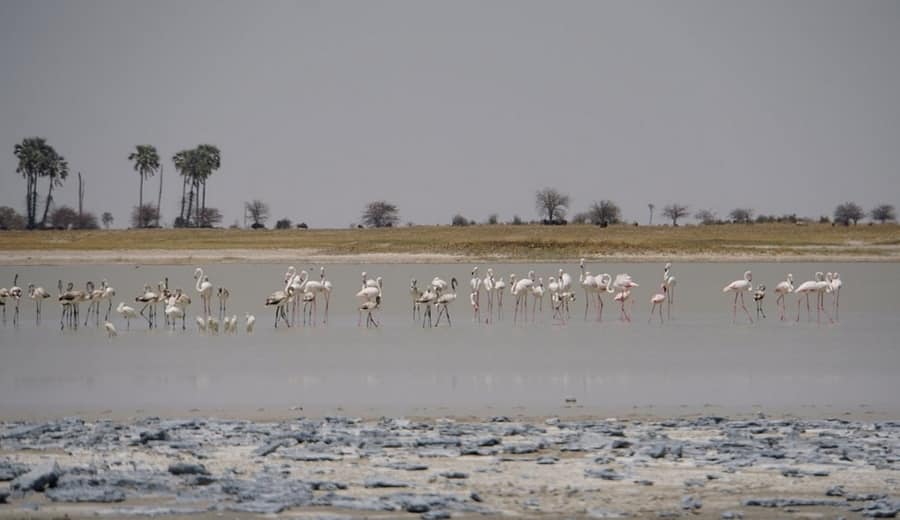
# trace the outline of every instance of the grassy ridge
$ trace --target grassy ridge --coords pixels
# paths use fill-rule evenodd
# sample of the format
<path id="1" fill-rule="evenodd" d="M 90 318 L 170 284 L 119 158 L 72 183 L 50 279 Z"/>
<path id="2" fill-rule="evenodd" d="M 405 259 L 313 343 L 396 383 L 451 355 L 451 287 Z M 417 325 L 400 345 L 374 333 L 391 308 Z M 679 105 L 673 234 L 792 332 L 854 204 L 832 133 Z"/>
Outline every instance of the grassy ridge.
<path id="1" fill-rule="evenodd" d="M 442 253 L 473 256 L 494 256 L 514 258 L 557 258 L 565 256 L 673 254 L 739 255 L 744 254 L 820 254 L 885 256 L 900 254 L 900 226 L 893 224 L 849 227 L 814 224 L 801 226 L 789 224 L 734 225 L 665 227 L 614 226 L 603 229 L 589 225 L 549 226 L 486 225 L 463 227 L 437 226 L 418 226 L 387 229 L 275 230 L 264 231 L 219 229 L 160 229 L 148 230 L 0 232 L 0 251 L 45 250 L 83 251 L 105 250 L 306 249 L 326 254 L 403 253 Z"/>

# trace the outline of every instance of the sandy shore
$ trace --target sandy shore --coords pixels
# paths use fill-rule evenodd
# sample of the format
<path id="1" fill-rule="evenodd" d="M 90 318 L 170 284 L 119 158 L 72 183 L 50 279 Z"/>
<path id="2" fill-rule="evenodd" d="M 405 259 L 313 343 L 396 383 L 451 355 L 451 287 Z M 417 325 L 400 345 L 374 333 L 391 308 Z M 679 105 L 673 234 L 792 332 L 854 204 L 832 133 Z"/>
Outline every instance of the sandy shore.
<path id="1" fill-rule="evenodd" d="M 533 263 L 549 263 L 572 262 L 573 258 L 545 259 L 535 260 L 498 256 L 486 257 L 446 254 L 422 253 L 375 253 L 342 255 L 324 254 L 314 249 L 185 249 L 172 251 L 162 250 L 26 250 L 0 251 L 0 265 L 55 266 L 77 264 L 114 264 L 181 265 L 201 263 L 268 263 L 281 264 L 304 263 L 352 264 L 375 263 L 382 264 L 405 263 L 470 263 L 474 262 Z M 725 254 L 699 253 L 695 254 L 650 252 L 640 254 L 596 255 L 588 257 L 593 262 L 650 262 L 655 263 L 667 261 L 686 262 L 900 262 L 900 249 L 892 246 L 872 248 L 871 254 L 859 254 L 859 248 L 819 247 L 811 248 L 806 252 L 782 254 L 761 248 L 759 253 Z"/>

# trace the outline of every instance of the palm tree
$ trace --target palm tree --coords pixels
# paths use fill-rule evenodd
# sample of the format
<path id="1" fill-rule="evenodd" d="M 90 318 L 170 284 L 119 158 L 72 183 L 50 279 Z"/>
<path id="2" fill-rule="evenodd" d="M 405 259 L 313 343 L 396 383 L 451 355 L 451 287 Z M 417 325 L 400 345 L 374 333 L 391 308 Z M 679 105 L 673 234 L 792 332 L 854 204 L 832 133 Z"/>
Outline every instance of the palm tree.
<path id="1" fill-rule="evenodd" d="M 204 226 L 208 224 L 202 216 L 206 214 L 206 184 L 209 177 L 213 173 L 218 170 L 221 164 L 221 155 L 219 150 L 216 146 L 207 144 L 201 144 L 195 150 L 197 154 L 198 164 L 197 178 L 198 194 L 197 217 L 197 225 Z M 200 186 L 202 183 L 202 198 L 200 195 Z"/>
<path id="2" fill-rule="evenodd" d="M 21 144 L 15 144 L 14 151 L 19 161 L 16 171 L 24 176 L 27 181 L 26 195 L 27 217 L 27 228 L 32 229 L 45 224 L 52 198 L 52 191 L 55 186 L 61 186 L 68 174 L 68 163 L 46 141 L 46 139 L 38 137 L 24 138 Z M 36 223 L 37 203 L 38 205 L 37 185 L 39 177 L 47 177 L 49 181 L 48 194 L 42 219 L 40 223 Z"/>
<path id="3" fill-rule="evenodd" d="M 182 193 L 180 208 L 179 218 L 175 225 L 178 227 L 183 227 L 187 225 L 187 219 L 185 216 L 186 191 L 190 174 L 191 150 L 183 150 L 173 155 L 172 160 L 175 168 L 183 178 Z"/>
<path id="4" fill-rule="evenodd" d="M 134 170 L 139 173 L 140 179 L 139 204 L 138 207 L 143 209 L 143 183 L 146 178 L 152 177 L 155 172 L 159 169 L 159 156 L 155 147 L 151 145 L 136 145 L 136 151 L 130 154 L 128 159 L 134 162 Z M 139 227 L 144 227 L 143 219 L 139 219 Z"/>

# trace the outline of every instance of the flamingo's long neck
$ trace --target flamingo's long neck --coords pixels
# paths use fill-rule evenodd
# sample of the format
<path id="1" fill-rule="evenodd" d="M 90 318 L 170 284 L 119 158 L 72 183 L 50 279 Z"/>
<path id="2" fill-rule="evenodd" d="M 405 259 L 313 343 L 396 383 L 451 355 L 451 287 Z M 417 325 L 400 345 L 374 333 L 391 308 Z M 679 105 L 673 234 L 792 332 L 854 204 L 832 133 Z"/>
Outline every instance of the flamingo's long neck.
<path id="1" fill-rule="evenodd" d="M 201 290 L 201 284 L 204 278 L 204 273 L 202 269 L 203 268 L 198 268 L 199 273 L 197 277 L 196 285 L 195 286 L 197 291 L 200 292 Z"/>

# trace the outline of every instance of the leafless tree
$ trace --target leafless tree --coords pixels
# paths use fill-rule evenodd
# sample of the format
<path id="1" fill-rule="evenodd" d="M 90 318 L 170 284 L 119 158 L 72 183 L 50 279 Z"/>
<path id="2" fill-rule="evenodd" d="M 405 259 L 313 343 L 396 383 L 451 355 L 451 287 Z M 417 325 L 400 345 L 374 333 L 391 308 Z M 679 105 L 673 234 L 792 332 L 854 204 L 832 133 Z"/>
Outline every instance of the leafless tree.
<path id="1" fill-rule="evenodd" d="M 849 226 L 851 220 L 855 226 L 865 215 L 865 213 L 859 205 L 853 202 L 846 202 L 837 206 L 834 211 L 834 222 Z"/>
<path id="2" fill-rule="evenodd" d="M 670 204 L 664 207 L 662 215 L 667 218 L 672 220 L 672 226 L 678 226 L 677 222 L 679 218 L 686 217 L 689 213 L 689 206 L 679 204 L 675 204 Z"/>
<path id="3" fill-rule="evenodd" d="M 249 202 L 245 202 L 245 211 L 253 221 L 252 228 L 265 228 L 265 222 L 269 219 L 269 205 L 258 199 L 255 199 Z"/>
<path id="4" fill-rule="evenodd" d="M 883 224 L 888 221 L 895 221 L 896 219 L 895 209 L 893 205 L 887 204 L 883 204 L 874 208 L 871 212 L 871 218 L 878 221 Z"/>
<path id="5" fill-rule="evenodd" d="M 552 188 L 544 188 L 537 192 L 535 198 L 535 203 L 538 214 L 542 216 L 546 215 L 546 219 L 548 223 L 553 223 L 564 218 L 570 202 L 570 197 Z"/>
<path id="6" fill-rule="evenodd" d="M 362 221 L 365 226 L 378 228 L 385 227 L 394 227 L 399 221 L 399 215 L 397 206 L 386 201 L 382 200 L 371 202 L 365 206 L 362 216 Z"/>

